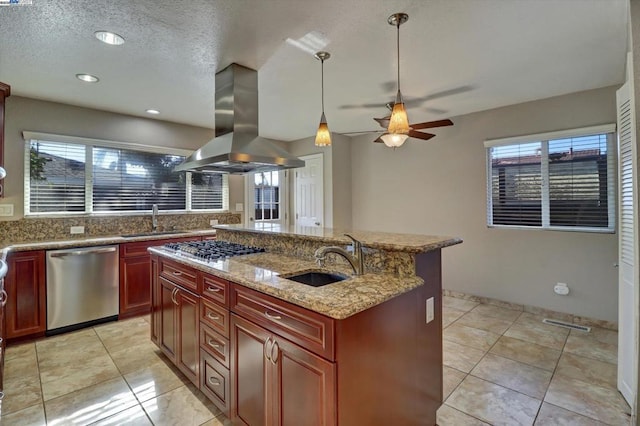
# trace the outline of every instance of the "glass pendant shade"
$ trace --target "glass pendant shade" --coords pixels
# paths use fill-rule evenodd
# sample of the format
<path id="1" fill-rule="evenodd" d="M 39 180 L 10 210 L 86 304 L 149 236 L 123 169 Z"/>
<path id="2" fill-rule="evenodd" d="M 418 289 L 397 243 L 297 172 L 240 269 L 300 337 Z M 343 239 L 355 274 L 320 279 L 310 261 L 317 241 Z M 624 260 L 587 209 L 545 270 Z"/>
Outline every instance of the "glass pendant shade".
<path id="1" fill-rule="evenodd" d="M 389 123 L 388 130 L 389 134 L 408 134 L 410 130 L 409 122 L 408 118 L 400 92 L 398 91 L 397 99 L 393 107 Z"/>
<path id="2" fill-rule="evenodd" d="M 331 146 L 331 134 L 323 111 L 321 118 L 317 133 L 316 132 L 315 145 L 318 146 Z"/>
<path id="3" fill-rule="evenodd" d="M 396 148 L 402 146 L 404 142 L 408 139 L 408 135 L 404 134 L 394 133 L 396 134 L 386 133 L 380 137 L 386 146 L 389 147 Z"/>

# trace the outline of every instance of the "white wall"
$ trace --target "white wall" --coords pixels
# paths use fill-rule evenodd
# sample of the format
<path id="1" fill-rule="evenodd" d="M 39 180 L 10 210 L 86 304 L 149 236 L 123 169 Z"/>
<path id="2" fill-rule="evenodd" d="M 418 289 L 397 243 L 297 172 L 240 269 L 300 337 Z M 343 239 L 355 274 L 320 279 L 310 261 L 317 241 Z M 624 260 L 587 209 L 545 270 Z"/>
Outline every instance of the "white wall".
<path id="1" fill-rule="evenodd" d="M 197 149 L 214 136 L 215 130 L 131 116 L 11 95 L 6 101 L 5 122 L 5 166 L 7 177 L 4 182 L 5 198 L 1 202 L 14 204 L 14 216 L 0 219 L 7 220 L 17 220 L 23 216 L 24 206 L 23 184 L 24 166 L 24 141 L 22 137 L 22 130 L 134 143 L 147 145 L 188 149 Z M 230 192 L 230 210 L 234 212 L 235 202 L 243 202 L 244 192 L 242 176 L 229 176 Z"/>
<path id="2" fill-rule="evenodd" d="M 486 153 L 482 143 L 485 139 L 522 135 L 615 122 L 615 87 L 610 87 L 542 100 L 453 118 L 455 126 L 435 130 L 438 136 L 430 141 L 408 140 L 403 147 L 394 151 L 381 144 L 371 143 L 371 135 L 360 136 L 352 140 L 352 219 L 354 228 L 359 229 L 458 236 L 464 239 L 463 244 L 443 250 L 443 286 L 447 289 L 611 321 L 617 320 L 617 235 L 556 231 L 489 229 L 486 224 Z M 552 290 L 556 282 L 568 282 L 571 292 L 569 296 L 556 296 Z"/>

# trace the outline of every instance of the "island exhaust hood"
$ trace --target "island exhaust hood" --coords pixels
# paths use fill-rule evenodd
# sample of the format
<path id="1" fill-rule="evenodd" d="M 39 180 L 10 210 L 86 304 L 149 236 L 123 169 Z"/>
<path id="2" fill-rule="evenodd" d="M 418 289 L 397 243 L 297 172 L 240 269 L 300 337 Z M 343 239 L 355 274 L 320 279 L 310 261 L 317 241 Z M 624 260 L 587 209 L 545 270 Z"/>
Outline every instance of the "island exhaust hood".
<path id="1" fill-rule="evenodd" d="M 258 79 L 256 71 L 234 63 L 217 73 L 215 77 L 215 131 L 216 137 L 197 150 L 181 164 L 175 167 L 174 171 L 188 171 L 238 173 L 259 172 L 304 167 L 305 162 L 293 156 L 275 144 L 276 141 L 258 136 Z"/>

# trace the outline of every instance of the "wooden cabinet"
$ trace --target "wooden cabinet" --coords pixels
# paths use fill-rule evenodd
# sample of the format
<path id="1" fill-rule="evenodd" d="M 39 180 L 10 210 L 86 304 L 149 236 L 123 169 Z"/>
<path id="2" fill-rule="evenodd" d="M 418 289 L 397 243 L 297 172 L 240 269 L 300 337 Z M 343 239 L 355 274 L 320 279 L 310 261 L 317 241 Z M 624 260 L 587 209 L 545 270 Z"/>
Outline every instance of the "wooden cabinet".
<path id="1" fill-rule="evenodd" d="M 197 241 L 201 237 L 186 237 L 184 238 L 143 241 L 120 244 L 119 279 L 120 302 L 119 307 L 119 318 L 125 318 L 149 313 L 151 308 L 151 284 L 152 276 L 150 272 L 151 268 L 151 264 L 150 255 L 147 250 L 150 247 L 157 246 L 161 246 L 169 242 L 176 242 Z"/>
<path id="2" fill-rule="evenodd" d="M 336 370 L 335 363 L 330 362 L 239 316 L 232 314 L 231 327 L 231 344 L 234 349 L 231 362 L 232 382 L 232 421 L 248 425 L 336 425 L 336 419 Z"/>
<path id="3" fill-rule="evenodd" d="M 8 295 L 5 313 L 6 314 L 5 323 L 7 340 L 32 335 L 43 335 L 46 329 L 46 298 L 45 251 L 38 251 L 12 252 L 7 256 L 8 273 L 5 279 L 5 289 Z"/>

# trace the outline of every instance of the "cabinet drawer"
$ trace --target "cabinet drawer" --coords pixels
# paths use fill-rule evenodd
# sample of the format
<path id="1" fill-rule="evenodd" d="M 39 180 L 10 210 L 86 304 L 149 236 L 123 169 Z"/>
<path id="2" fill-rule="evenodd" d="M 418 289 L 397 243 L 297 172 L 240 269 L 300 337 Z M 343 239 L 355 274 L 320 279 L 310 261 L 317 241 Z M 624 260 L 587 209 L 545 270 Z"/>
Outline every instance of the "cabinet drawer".
<path id="1" fill-rule="evenodd" d="M 334 360 L 334 320 L 319 314 L 233 283 L 231 294 L 231 310 L 236 313 L 261 325 L 271 331 L 296 343 L 304 348 L 332 361 Z"/>
<path id="2" fill-rule="evenodd" d="M 197 241 L 201 239 L 198 237 L 185 237 L 181 238 L 174 238 L 155 240 L 140 241 L 120 244 L 120 257 L 140 256 L 149 254 L 147 250 L 150 247 L 162 246 L 169 242 L 180 242 Z"/>
<path id="3" fill-rule="evenodd" d="M 200 347 L 208 352 L 212 356 L 227 368 L 229 368 L 229 351 L 230 345 L 229 340 L 201 321 L 200 328 Z"/>
<path id="4" fill-rule="evenodd" d="M 229 311 L 225 308 L 217 304 L 201 298 L 201 321 L 203 322 L 214 330 L 221 334 L 227 339 L 229 336 Z"/>
<path id="5" fill-rule="evenodd" d="M 229 290 L 228 292 L 229 285 L 228 281 L 218 277 L 206 274 L 202 274 L 202 296 L 219 303 L 227 307 L 229 306 Z"/>
<path id="6" fill-rule="evenodd" d="M 162 258 L 160 258 L 159 265 L 160 275 L 165 278 L 197 293 L 198 291 L 197 278 L 197 274 L 195 270 L 187 266 Z"/>
<path id="7" fill-rule="evenodd" d="M 222 365 L 205 351 L 201 349 L 200 364 L 200 390 L 227 416 L 229 415 L 230 401 L 230 381 L 229 370 Z"/>

